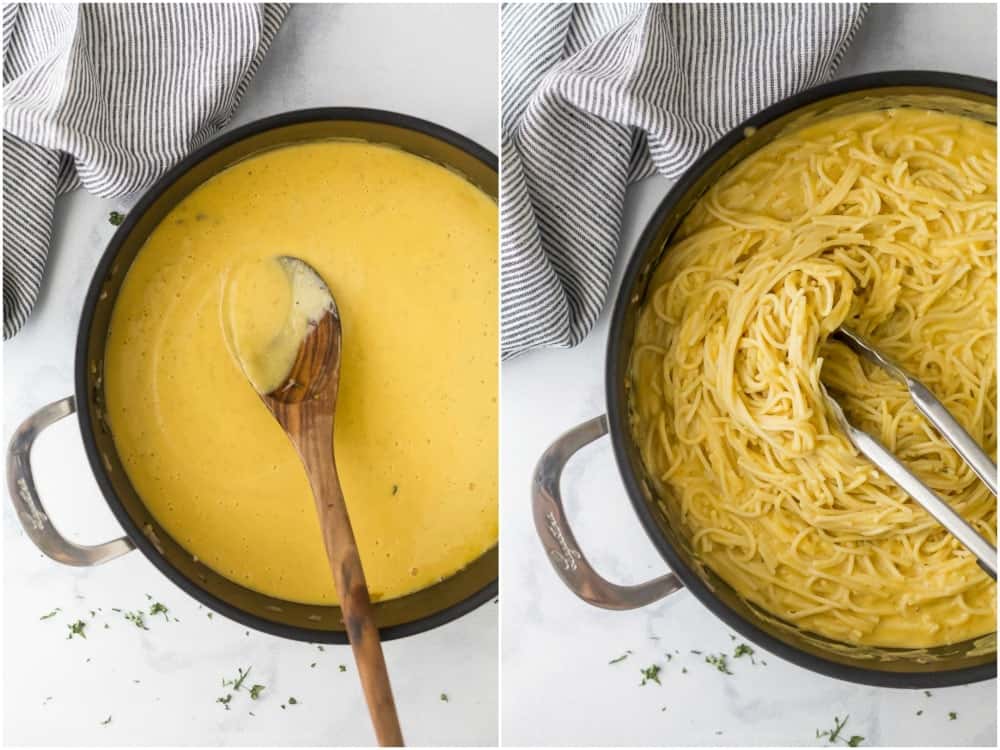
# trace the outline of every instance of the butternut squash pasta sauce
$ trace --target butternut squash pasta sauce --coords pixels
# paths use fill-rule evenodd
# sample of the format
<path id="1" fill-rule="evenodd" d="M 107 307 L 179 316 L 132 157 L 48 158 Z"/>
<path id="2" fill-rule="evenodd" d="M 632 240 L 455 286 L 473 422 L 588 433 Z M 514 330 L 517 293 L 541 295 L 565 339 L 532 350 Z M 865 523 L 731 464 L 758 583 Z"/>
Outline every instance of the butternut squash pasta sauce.
<path id="1" fill-rule="evenodd" d="M 497 203 L 450 170 L 390 146 L 333 140 L 286 147 L 252 156 L 210 179 L 177 205 L 151 234 L 126 275 L 113 311 L 105 362 L 105 390 L 110 428 L 128 477 L 154 517 L 191 554 L 222 575 L 253 590 L 286 600 L 311 604 L 337 603 L 307 477 L 291 443 L 259 398 L 226 344 L 226 324 L 235 307 L 223 303 L 227 284 L 245 265 L 280 255 L 298 256 L 315 268 L 333 293 L 343 325 L 343 353 L 335 432 L 337 465 L 373 600 L 400 597 L 453 575 L 497 543 Z M 284 315 L 281 284 L 261 287 L 260 306 Z"/>
<path id="2" fill-rule="evenodd" d="M 996 498 L 918 412 L 902 385 L 829 336 L 842 323 L 864 335 L 926 384 L 991 456 L 996 454 L 996 129 L 980 121 L 927 110 L 898 109 L 834 117 L 781 136 L 734 167 L 698 201 L 655 270 L 638 322 L 630 372 L 633 434 L 666 514 L 681 529 L 695 555 L 748 601 L 788 623 L 841 643 L 906 648 L 928 648 L 994 633 L 996 585 L 977 565 L 974 557 L 887 477 L 853 448 L 825 407 L 820 380 L 837 396 L 851 422 L 880 440 L 981 533 L 996 544 Z"/>

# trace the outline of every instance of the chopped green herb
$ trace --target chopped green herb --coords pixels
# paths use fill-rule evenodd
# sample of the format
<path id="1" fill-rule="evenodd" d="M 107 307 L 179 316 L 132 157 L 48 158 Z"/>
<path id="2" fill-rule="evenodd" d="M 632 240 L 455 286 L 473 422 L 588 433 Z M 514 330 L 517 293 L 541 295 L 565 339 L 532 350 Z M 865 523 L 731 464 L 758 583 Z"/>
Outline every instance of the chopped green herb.
<path id="1" fill-rule="evenodd" d="M 325 650 L 325 649 L 323 645 L 317 645 L 317 647 L 320 652 L 324 652 Z"/>
<path id="2" fill-rule="evenodd" d="M 124 616 L 126 620 L 133 623 L 138 628 L 145 630 L 149 630 L 144 620 L 144 616 L 142 612 L 138 610 L 134 611 L 126 612 Z"/>
<path id="3" fill-rule="evenodd" d="M 124 222 L 125 215 L 117 211 L 111 211 L 109 215 L 109 223 L 115 226 L 119 226 Z"/>
<path id="4" fill-rule="evenodd" d="M 668 652 L 668 653 L 665 654 L 665 656 L 668 662 L 672 661 L 673 655 Z"/>
<path id="5" fill-rule="evenodd" d="M 687 671 L 686 667 L 682 667 L 682 670 L 681 670 L 683 674 L 687 674 L 688 670 Z"/>
<path id="6" fill-rule="evenodd" d="M 85 639 L 86 637 L 85 633 L 86 623 L 81 620 L 77 620 L 77 621 L 68 625 L 70 632 L 66 639 L 71 639 L 77 635 Z"/>
<path id="7" fill-rule="evenodd" d="M 844 719 L 834 716 L 834 729 L 822 731 L 817 730 L 816 737 L 821 738 L 826 737 L 830 743 L 841 741 L 850 747 L 859 747 L 865 738 L 858 735 L 853 735 L 848 739 L 841 738 L 840 734 L 849 719 L 849 715 L 845 715 Z"/>
<path id="8" fill-rule="evenodd" d="M 633 652 L 630 650 L 626 650 L 622 655 L 616 658 L 609 661 L 608 664 L 614 664 L 619 663 L 625 660 Z"/>
<path id="9" fill-rule="evenodd" d="M 835 742 L 838 738 L 841 731 L 848 720 L 849 716 L 844 716 L 846 717 L 842 720 L 835 716 L 834 723 L 835 725 L 833 730 L 816 731 L 816 738 L 820 738 L 827 737 L 831 743 Z"/>
<path id="10" fill-rule="evenodd" d="M 929 690 L 924 690 L 924 692 L 925 696 L 930 697 L 932 696 L 932 692 Z"/>
<path id="11" fill-rule="evenodd" d="M 213 612 L 207 612 L 206 614 L 209 619 L 212 619 L 214 615 L 214 613 Z"/>
<path id="12" fill-rule="evenodd" d="M 110 724 L 112 719 L 112 715 L 109 715 L 106 719 L 100 722 L 101 725 L 106 726 Z"/>
<path id="13" fill-rule="evenodd" d="M 749 646 L 745 643 L 740 643 L 736 648 L 733 653 L 734 658 L 739 658 L 745 655 L 751 656 L 751 660 L 754 653 L 754 649 Z"/>
<path id="14" fill-rule="evenodd" d="M 287 701 L 289 705 L 295 705 L 299 703 L 295 697 L 290 697 Z"/>
<path id="15" fill-rule="evenodd" d="M 440 696 L 440 700 L 443 702 L 448 702 L 449 698 L 447 694 L 445 693 L 441 693 Z"/>
<path id="16" fill-rule="evenodd" d="M 719 671 L 725 674 L 730 675 L 734 674 L 729 669 L 727 657 L 725 654 L 721 653 L 717 655 L 709 655 L 705 657 L 705 662 L 714 666 Z"/>
<path id="17" fill-rule="evenodd" d="M 230 710 L 230 704 L 232 697 L 231 693 L 221 697 L 217 698 L 217 702 L 223 704 L 225 710 Z"/>
<path id="18" fill-rule="evenodd" d="M 310 664 L 310 668 L 314 668 L 316 667 L 316 663 L 314 662 Z"/>
<path id="19" fill-rule="evenodd" d="M 346 672 L 347 670 L 346 666 L 342 664 L 340 665 L 339 666 L 339 671 L 342 672 Z"/>
<path id="20" fill-rule="evenodd" d="M 697 655 L 702 655 L 703 653 L 702 651 L 698 650 L 691 650 L 690 653 Z"/>
<path id="21" fill-rule="evenodd" d="M 396 495 L 398 492 L 398 485 L 394 484 L 393 483 L 391 493 L 392 495 Z"/>
<path id="22" fill-rule="evenodd" d="M 238 692 L 252 669 L 252 665 L 244 671 L 242 668 L 238 668 L 238 674 L 237 678 L 230 680 L 223 679 L 222 684 L 225 687 L 232 687 L 234 692 Z"/>
<path id="23" fill-rule="evenodd" d="M 265 686 L 260 684 L 254 684 L 250 689 L 250 695 L 251 699 L 256 700 L 258 699 L 261 693 L 265 688 Z"/>
<path id="24" fill-rule="evenodd" d="M 919 710 L 915 712 L 917 716 L 921 716 L 923 714 L 923 710 Z"/>
<path id="25" fill-rule="evenodd" d="M 662 707 L 661 708 L 661 712 L 664 712 L 668 709 L 666 708 L 668 707 L 664 706 Z"/>
<path id="26" fill-rule="evenodd" d="M 654 664 L 644 669 L 641 669 L 642 680 L 639 686 L 644 686 L 648 682 L 652 681 L 657 683 L 658 685 L 662 685 L 659 676 L 662 668 L 658 665 Z"/>
<path id="27" fill-rule="evenodd" d="M 44 620 L 49 619 L 55 616 L 62 609 L 58 607 L 48 613 L 41 616 L 38 620 Z"/>
<path id="28" fill-rule="evenodd" d="M 166 606 L 159 602 L 154 602 L 151 606 L 149 610 L 149 615 L 163 614 L 166 620 L 169 621 L 169 617 L 167 616 L 168 610 Z"/>
<path id="29" fill-rule="evenodd" d="M 949 720 L 955 721 L 958 717 L 958 714 L 953 711 L 948 713 Z"/>

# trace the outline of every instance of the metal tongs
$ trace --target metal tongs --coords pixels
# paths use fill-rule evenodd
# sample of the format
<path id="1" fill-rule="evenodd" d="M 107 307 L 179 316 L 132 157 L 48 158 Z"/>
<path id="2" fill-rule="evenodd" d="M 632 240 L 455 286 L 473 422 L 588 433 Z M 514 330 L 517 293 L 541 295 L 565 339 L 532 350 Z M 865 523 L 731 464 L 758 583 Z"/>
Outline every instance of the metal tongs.
<path id="1" fill-rule="evenodd" d="M 996 581 L 997 575 L 997 549 L 946 502 L 924 484 L 875 438 L 850 424 L 838 402 L 821 386 L 831 411 L 853 445 L 891 478 L 954 536 L 976 557 L 981 568 Z M 986 485 L 993 495 L 997 496 L 997 466 L 928 388 L 862 337 L 844 328 L 839 328 L 837 332 L 856 351 L 883 369 L 907 387 L 910 397 L 921 412 Z"/>

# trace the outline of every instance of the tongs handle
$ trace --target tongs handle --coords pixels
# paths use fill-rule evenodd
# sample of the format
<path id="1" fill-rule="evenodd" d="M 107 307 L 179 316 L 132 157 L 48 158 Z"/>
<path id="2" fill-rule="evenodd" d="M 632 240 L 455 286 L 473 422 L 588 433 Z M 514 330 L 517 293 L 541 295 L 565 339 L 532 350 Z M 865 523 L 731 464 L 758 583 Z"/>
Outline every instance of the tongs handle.
<path id="1" fill-rule="evenodd" d="M 939 432 L 984 483 L 993 495 L 997 496 L 997 467 L 986 453 L 927 387 L 911 378 L 906 383 L 912 399 L 920 412 L 932 423 Z"/>
<path id="2" fill-rule="evenodd" d="M 944 438 L 984 483 L 995 497 L 997 494 L 997 466 L 980 446 L 924 384 L 911 375 L 894 361 L 876 348 L 863 337 L 845 328 L 839 328 L 838 332 L 851 343 L 854 348 L 906 386 L 913 401 L 919 410 L 935 427 Z"/>
<path id="3" fill-rule="evenodd" d="M 981 568 L 993 579 L 997 579 L 997 550 L 992 544 L 975 530 L 963 517 L 925 485 L 874 437 L 850 424 L 837 401 L 826 393 L 828 402 L 838 422 L 854 446 L 892 479 L 954 536 L 975 556 Z"/>

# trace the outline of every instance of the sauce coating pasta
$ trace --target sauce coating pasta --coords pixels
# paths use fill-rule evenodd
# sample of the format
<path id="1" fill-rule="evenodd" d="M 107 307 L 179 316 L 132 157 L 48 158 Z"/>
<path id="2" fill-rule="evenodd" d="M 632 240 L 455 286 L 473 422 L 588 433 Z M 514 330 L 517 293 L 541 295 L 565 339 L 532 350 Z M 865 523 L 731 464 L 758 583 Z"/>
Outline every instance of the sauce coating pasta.
<path id="1" fill-rule="evenodd" d="M 694 553 L 748 601 L 791 624 L 843 643 L 913 649 L 952 643 L 994 632 L 996 585 L 977 567 L 975 558 L 888 478 L 854 449 L 825 409 L 820 380 L 837 396 L 852 423 L 877 437 L 990 541 L 996 540 L 996 499 L 910 402 L 905 388 L 829 335 L 842 323 L 865 336 L 926 384 L 989 454 L 996 455 L 996 129 L 980 121 L 928 110 L 902 108 L 834 117 L 781 136 L 733 168 L 703 196 L 681 226 L 653 276 L 639 318 L 631 364 L 632 427 L 645 467 L 660 492 L 662 509 L 684 532 Z"/>

